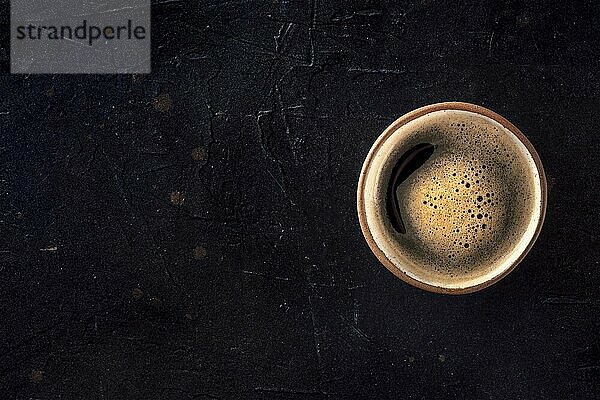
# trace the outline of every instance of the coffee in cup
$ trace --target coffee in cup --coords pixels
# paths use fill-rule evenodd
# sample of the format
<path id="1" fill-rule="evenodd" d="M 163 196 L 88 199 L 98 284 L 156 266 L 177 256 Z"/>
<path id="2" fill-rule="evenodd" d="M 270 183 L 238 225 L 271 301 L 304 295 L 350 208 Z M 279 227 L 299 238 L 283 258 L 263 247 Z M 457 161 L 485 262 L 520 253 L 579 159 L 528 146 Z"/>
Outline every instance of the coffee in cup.
<path id="1" fill-rule="evenodd" d="M 494 112 L 472 104 L 454 102 L 430 105 L 406 114 L 387 128 L 374 144 L 363 165 L 358 185 L 358 214 L 363 233 L 373 252 L 388 269 L 407 282 L 427 290 L 455 294 L 475 291 L 488 286 L 508 274 L 523 258 L 535 241 L 543 222 L 546 204 L 546 182 L 541 162 L 532 145 L 515 126 Z"/>

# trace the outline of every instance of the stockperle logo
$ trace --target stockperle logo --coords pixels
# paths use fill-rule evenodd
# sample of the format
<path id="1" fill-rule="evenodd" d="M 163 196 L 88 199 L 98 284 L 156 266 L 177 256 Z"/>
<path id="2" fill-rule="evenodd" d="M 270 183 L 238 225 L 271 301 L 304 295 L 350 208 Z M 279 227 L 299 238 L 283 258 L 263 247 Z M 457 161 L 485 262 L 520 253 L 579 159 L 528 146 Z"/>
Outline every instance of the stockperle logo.
<path id="1" fill-rule="evenodd" d="M 11 0 L 11 72 L 32 74 L 39 73 L 149 73 L 151 68 L 150 23 L 150 0 L 105 0 L 101 2 L 86 0 Z"/>

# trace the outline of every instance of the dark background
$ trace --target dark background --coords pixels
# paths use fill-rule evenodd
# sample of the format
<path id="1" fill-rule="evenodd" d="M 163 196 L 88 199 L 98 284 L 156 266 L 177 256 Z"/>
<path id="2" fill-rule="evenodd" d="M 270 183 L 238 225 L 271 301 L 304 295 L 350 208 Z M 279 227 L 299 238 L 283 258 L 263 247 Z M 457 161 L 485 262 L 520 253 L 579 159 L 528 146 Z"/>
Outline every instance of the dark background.
<path id="1" fill-rule="evenodd" d="M 0 399 L 347 399 L 370 398 L 449 399 L 600 399 L 600 258 L 598 240 L 598 132 L 600 125 L 600 56 L 598 6 L 596 2 L 464 1 L 194 1 L 162 0 L 153 3 L 153 74 L 128 76 L 12 76 L 8 74 L 8 2 L 2 1 L 0 63 L 1 210 L 0 259 Z M 427 293 L 401 282 L 378 263 L 361 236 L 355 209 L 355 193 L 360 167 L 373 141 L 395 118 L 421 105 L 450 100 L 473 102 L 497 111 L 521 128 L 539 152 L 549 177 L 549 201 L 546 222 L 536 245 L 512 275 L 480 293 L 455 297 Z"/>

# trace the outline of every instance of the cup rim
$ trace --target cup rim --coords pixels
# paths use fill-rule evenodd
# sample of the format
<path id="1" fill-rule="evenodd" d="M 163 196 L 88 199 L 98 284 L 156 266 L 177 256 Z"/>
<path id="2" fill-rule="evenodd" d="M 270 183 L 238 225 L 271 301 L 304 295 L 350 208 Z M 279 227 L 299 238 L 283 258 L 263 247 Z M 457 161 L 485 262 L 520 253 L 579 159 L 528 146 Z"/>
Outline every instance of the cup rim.
<path id="1" fill-rule="evenodd" d="M 545 219 L 547 203 L 547 181 L 540 157 L 531 143 L 519 129 L 509 121 L 500 115 L 482 106 L 464 102 L 453 101 L 431 104 L 418 108 L 405 114 L 390 124 L 376 140 L 372 146 L 361 168 L 357 191 L 357 209 L 361 230 L 371 250 L 383 265 L 396 276 L 411 285 L 431 292 L 456 295 L 476 292 L 492 285 L 505 277 L 516 268 L 529 252 L 539 235 Z M 522 144 L 526 147 L 532 158 L 539 176 L 541 193 L 540 202 L 540 216 L 535 230 L 529 242 L 525 248 L 512 264 L 505 268 L 502 272 L 490 279 L 481 283 L 467 287 L 455 288 L 434 285 L 414 278 L 404 272 L 389 260 L 374 240 L 367 222 L 365 201 L 364 197 L 365 179 L 375 155 L 386 140 L 402 126 L 418 118 L 430 113 L 443 110 L 462 111 L 467 111 L 487 117 L 498 123 L 515 135 Z"/>

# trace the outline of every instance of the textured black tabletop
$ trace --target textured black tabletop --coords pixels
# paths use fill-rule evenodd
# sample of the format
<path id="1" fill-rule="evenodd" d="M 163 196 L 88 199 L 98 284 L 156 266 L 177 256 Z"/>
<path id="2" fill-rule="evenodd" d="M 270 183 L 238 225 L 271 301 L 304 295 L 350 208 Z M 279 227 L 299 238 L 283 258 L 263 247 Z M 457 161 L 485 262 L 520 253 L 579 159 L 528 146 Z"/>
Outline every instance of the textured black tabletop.
<path id="1" fill-rule="evenodd" d="M 8 1 L 1 2 L 0 87 L 0 399 L 6 399 L 472 399 L 600 399 L 600 262 L 598 205 L 600 106 L 599 6 L 595 2 L 465 1 L 206 1 L 162 0 L 153 2 L 153 72 L 149 75 L 8 75 Z M 549 178 L 549 202 L 545 225 L 535 246 L 517 269 L 498 284 L 469 296 L 434 295 L 407 285 L 379 265 L 358 228 L 355 193 L 361 165 L 374 139 L 397 117 L 421 105 L 450 100 L 473 102 L 497 111 L 520 128 L 538 150 Z"/>

